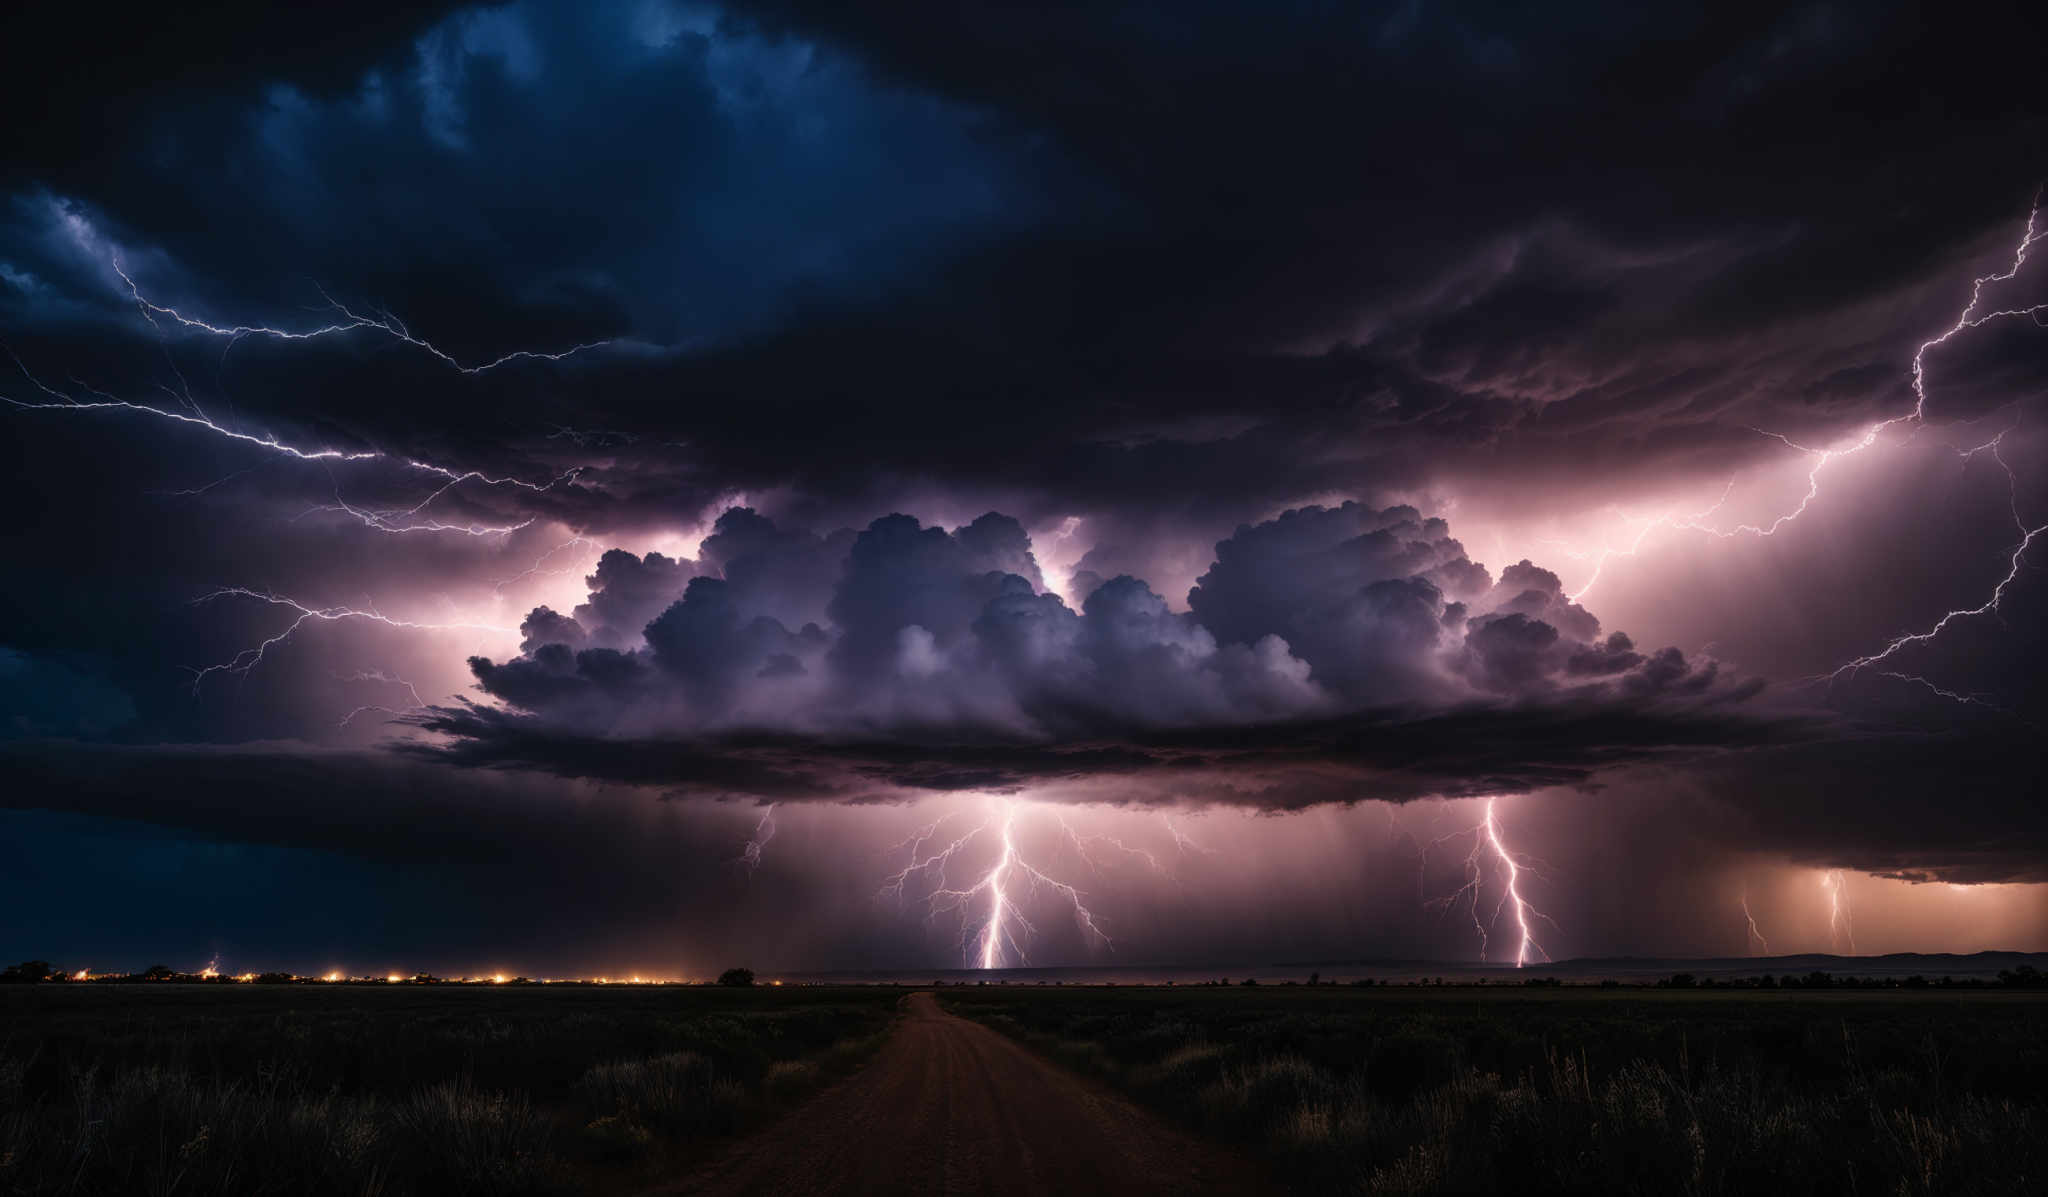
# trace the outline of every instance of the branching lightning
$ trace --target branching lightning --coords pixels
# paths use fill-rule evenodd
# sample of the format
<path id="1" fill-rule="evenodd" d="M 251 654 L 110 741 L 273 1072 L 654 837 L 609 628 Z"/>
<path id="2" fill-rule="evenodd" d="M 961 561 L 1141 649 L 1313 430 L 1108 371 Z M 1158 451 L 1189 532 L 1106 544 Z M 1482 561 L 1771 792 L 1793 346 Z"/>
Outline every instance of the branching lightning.
<path id="1" fill-rule="evenodd" d="M 593 549 L 597 542 L 579 533 L 547 550 L 529 566 L 515 575 L 495 581 L 492 592 L 502 595 L 506 588 L 533 577 L 554 577 L 573 572 L 580 567 L 572 563 L 566 566 L 552 566 L 548 564 L 559 555 L 578 549 Z M 579 554 L 577 559 L 582 559 L 584 555 Z"/>
<path id="2" fill-rule="evenodd" d="M 1554 920 L 1529 904 L 1520 891 L 1521 876 L 1530 869 L 1524 857 L 1507 847 L 1495 808 L 1497 798 L 1487 797 L 1479 823 L 1434 839 L 1423 847 L 1425 863 L 1428 848 L 1469 835 L 1473 837 L 1472 848 L 1463 862 L 1467 881 L 1451 894 L 1429 903 L 1447 912 L 1464 900 L 1479 939 L 1481 961 L 1486 961 L 1492 934 L 1503 914 L 1512 910 L 1517 938 L 1514 962 L 1516 968 L 1525 967 L 1533 956 L 1549 961 L 1550 957 L 1535 938 L 1534 923 L 1538 920 L 1557 926 Z M 1484 858 L 1492 856 L 1497 872 L 1505 877 L 1491 917 L 1481 917 L 1480 908 L 1485 871 Z"/>
<path id="3" fill-rule="evenodd" d="M 1721 530 L 1706 523 L 1727 501 L 1734 479 L 1716 503 L 1700 512 L 1684 516 L 1669 513 L 1639 522 L 1635 538 L 1624 548 L 1606 548 L 1598 554 L 1592 576 L 1569 598 L 1578 602 L 1598 583 L 1609 559 L 1636 555 L 1651 532 L 1662 529 L 1698 531 L 1723 540 L 1744 535 L 1767 537 L 1800 518 L 1820 494 L 1822 472 L 1834 462 L 1871 448 L 1885 430 L 1904 423 L 1924 424 L 1928 404 L 1927 354 L 1962 334 L 1996 321 L 2027 319 L 2041 325 L 2048 303 L 1983 311 L 1986 287 L 2017 278 L 2034 246 L 2048 236 L 2040 224 L 2041 196 L 2037 194 L 2009 264 L 2002 270 L 1974 279 L 1968 302 L 1948 328 L 1920 344 L 1913 355 L 1910 374 L 1914 403 L 1911 411 L 1873 424 L 1846 446 L 1818 449 L 1799 444 L 1780 434 L 1752 428 L 1811 458 L 1806 489 L 1794 507 L 1765 523 L 1749 523 Z M 1849 661 L 1828 676 L 1830 681 L 1884 661 L 1905 647 L 1933 640 L 1953 622 L 1996 612 L 2034 540 L 2048 533 L 2048 524 L 2028 525 L 2017 509 L 2017 479 L 1999 452 L 1999 438 L 1961 453 L 1965 460 L 1987 450 L 2005 472 L 2014 489 L 2013 517 L 2019 539 L 2011 554 L 2008 571 L 1981 605 L 1951 610 L 1925 631 L 1900 636 L 1874 653 Z M 1937 695 L 1960 702 L 1984 704 L 1977 697 L 1949 689 L 1916 675 L 1888 672 L 1884 675 L 1923 686 Z"/>
<path id="4" fill-rule="evenodd" d="M 515 634 L 518 629 L 472 622 L 430 623 L 396 619 L 384 615 L 373 606 L 361 609 L 342 606 L 309 607 L 289 597 L 243 587 L 227 587 L 213 591 L 193 601 L 196 606 L 226 598 L 246 598 L 285 608 L 294 613 L 294 617 L 284 629 L 254 646 L 242 650 L 229 660 L 194 670 L 193 689 L 195 696 L 206 677 L 216 673 L 245 675 L 263 661 L 269 650 L 286 641 L 309 622 L 336 622 L 348 620 L 363 620 L 407 630 L 476 630 Z"/>
<path id="5" fill-rule="evenodd" d="M 1114 944 L 1087 906 L 1080 890 L 1047 874 L 1024 857 L 1017 835 L 1019 804 L 1012 799 L 992 798 L 985 819 L 940 848 L 932 849 L 944 817 L 926 826 L 895 849 L 908 849 L 909 864 L 886 879 L 877 894 L 901 905 L 914 901 L 924 906 L 927 925 L 944 913 L 960 915 L 963 960 L 971 967 L 991 969 L 1028 964 L 1028 944 L 1036 932 L 1023 907 L 1045 889 L 1068 906 L 1083 936 L 1113 950 Z M 994 839 L 999 849 L 996 860 L 970 885 L 957 889 L 948 878 L 950 869 L 969 844 L 984 838 Z M 1056 813 L 1063 839 L 1085 853 L 1085 844 Z M 1147 857 L 1151 854 L 1116 843 L 1115 848 Z M 924 892 L 913 897 L 913 883 Z"/>
<path id="6" fill-rule="evenodd" d="M 434 356 L 464 375 L 478 375 L 517 361 L 559 362 L 575 355 L 613 344 L 610 339 L 580 344 L 561 351 L 517 350 L 478 365 L 467 365 L 434 344 L 412 333 L 403 322 L 389 312 L 358 313 L 322 292 L 329 309 L 340 318 L 328 324 L 304 330 L 289 330 L 259 325 L 222 326 L 184 314 L 173 308 L 147 299 L 115 255 L 111 263 L 145 317 L 161 334 L 163 327 L 156 318 L 161 316 L 190 331 L 229 339 L 230 346 L 244 337 L 259 337 L 282 341 L 307 341 L 369 329 Z"/>
<path id="7" fill-rule="evenodd" d="M 751 875 L 759 866 L 765 846 L 775 836 L 777 828 L 774 819 L 775 802 L 765 805 L 751 837 L 745 844 L 740 855 L 734 860 Z"/>
<path id="8" fill-rule="evenodd" d="M 356 707 L 343 716 L 338 726 L 345 729 L 359 716 L 369 712 L 378 712 L 395 716 L 399 716 L 423 710 L 427 705 L 412 682 L 402 677 L 386 673 L 380 670 L 365 670 L 337 678 L 344 683 L 376 683 L 402 687 L 412 700 L 410 706 L 398 708 L 375 704 L 367 704 Z"/>
<path id="9" fill-rule="evenodd" d="M 1143 847 L 1129 845 L 1116 837 L 1103 834 L 1083 834 L 1077 831 L 1063 815 L 1054 814 L 1063 836 L 1074 851 L 1097 877 L 1103 876 L 1101 865 L 1097 860 L 1091 846 L 1118 853 L 1143 863 L 1148 870 L 1172 880 L 1176 879 L 1153 852 Z"/>
<path id="10" fill-rule="evenodd" d="M 1162 815 L 1163 823 L 1175 846 L 1177 853 L 1183 857 L 1191 853 L 1199 855 L 1212 856 L 1216 854 L 1216 850 L 1197 843 L 1185 834 L 1171 815 Z"/>
<path id="11" fill-rule="evenodd" d="M 21 410 L 44 412 L 126 411 L 201 429 L 213 435 L 300 462 L 323 463 L 383 462 L 443 480 L 425 498 L 409 507 L 380 510 L 349 504 L 336 493 L 336 502 L 313 510 L 344 512 L 374 530 L 388 532 L 454 532 L 474 536 L 504 535 L 532 524 L 532 519 L 505 526 L 448 523 L 424 515 L 427 507 L 466 483 L 544 493 L 574 480 L 584 467 L 574 467 L 546 481 L 536 482 L 509 476 L 494 476 L 478 470 L 459 470 L 416 458 L 374 450 L 349 450 L 305 447 L 288 443 L 268 434 L 259 435 L 234 429 L 205 416 L 104 396 L 104 392 L 92 392 L 96 397 L 87 401 L 43 383 L 16 356 L 13 360 L 24 378 L 52 399 L 48 402 L 31 402 L 0 395 L 0 399 Z M 190 492 L 196 494 L 217 486 L 217 482 Z"/>
<path id="12" fill-rule="evenodd" d="M 1991 441 L 1962 453 L 1966 460 L 1986 450 L 2005 473 L 2009 484 L 2010 509 L 2019 538 L 2008 560 L 2008 569 L 1984 602 L 1974 607 L 1951 609 L 1924 631 L 1902 634 L 1875 652 L 1849 661 L 1827 675 L 1830 681 L 1883 662 L 1910 646 L 1931 642 L 1955 621 L 1996 614 L 2009 589 L 2019 576 L 2025 555 L 2036 539 L 2048 533 L 2048 523 L 2029 527 L 2018 509 L 2018 478 L 2000 452 L 2001 433 Z M 1922 677 L 1883 670 L 1883 675 L 1922 685 L 1940 695 L 1961 702 L 1985 704 L 1978 698 L 1945 689 Z"/>

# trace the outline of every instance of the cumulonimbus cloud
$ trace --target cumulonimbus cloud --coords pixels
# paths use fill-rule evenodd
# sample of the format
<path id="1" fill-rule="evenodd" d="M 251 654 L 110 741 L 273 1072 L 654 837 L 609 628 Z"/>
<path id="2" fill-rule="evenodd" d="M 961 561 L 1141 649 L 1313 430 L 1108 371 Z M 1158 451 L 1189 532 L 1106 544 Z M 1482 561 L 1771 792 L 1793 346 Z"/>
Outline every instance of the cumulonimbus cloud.
<path id="1" fill-rule="evenodd" d="M 1731 709 L 1762 685 L 1725 680 L 1713 660 L 1689 660 L 1675 647 L 1645 653 L 1565 595 L 1557 576 L 1525 560 L 1494 573 L 1469 558 L 1444 521 L 1405 507 L 1346 505 L 1295 509 L 1227 537 L 1179 611 L 1138 578 L 1075 576 L 1076 607 L 1045 586 L 1026 531 L 996 512 L 949 531 L 897 513 L 828 537 L 787 530 L 747 508 L 726 511 L 694 561 L 611 551 L 588 579 L 589 597 L 569 615 L 538 607 L 525 619 L 519 657 L 470 663 L 491 703 L 432 708 L 412 721 L 447 738 L 407 749 L 464 764 L 514 766 L 700 791 L 787 798 L 864 798 L 891 791 L 1065 787 L 1097 797 L 1158 787 L 1262 806 L 1484 792 L 1583 782 L 1604 765 L 1781 736 L 1784 729 Z"/>

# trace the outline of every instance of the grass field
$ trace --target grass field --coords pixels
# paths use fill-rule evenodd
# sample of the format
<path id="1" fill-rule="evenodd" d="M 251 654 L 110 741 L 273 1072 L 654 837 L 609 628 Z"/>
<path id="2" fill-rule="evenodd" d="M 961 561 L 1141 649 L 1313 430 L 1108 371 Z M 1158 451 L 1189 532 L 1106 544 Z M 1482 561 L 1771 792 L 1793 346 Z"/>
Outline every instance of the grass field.
<path id="1" fill-rule="evenodd" d="M 529 987 L 135 984 L 0 987 L 0 1194 L 274 1194 L 555 1193 L 621 1187 L 750 1124 L 866 1058 L 894 1015 L 901 992 L 885 988 Z"/>
<path id="2" fill-rule="evenodd" d="M 1777 992 L 1619 989 L 1346 988 L 1342 987 L 946 988 L 946 1008 L 1017 1037 L 1067 1065 L 1100 1078 L 1205 1134 L 1244 1143 L 1301 1192 L 1810 1194 L 2042 1193 L 2048 1182 L 2048 995 L 1993 991 L 1907 994 L 1896 991 Z"/>
<path id="3" fill-rule="evenodd" d="M 1527 989 L 1489 988 L 945 986 L 942 1002 L 1154 1107 L 1204 1135 L 1243 1145 L 1301 1193 L 1874 1193 L 2041 1193 L 2048 1174 L 2048 994 L 2024 991 Z M 0 987 L 0 1194 L 508 1194 L 630 1190 L 687 1162 L 863 1062 L 886 1032 L 904 989 L 133 984 Z"/>

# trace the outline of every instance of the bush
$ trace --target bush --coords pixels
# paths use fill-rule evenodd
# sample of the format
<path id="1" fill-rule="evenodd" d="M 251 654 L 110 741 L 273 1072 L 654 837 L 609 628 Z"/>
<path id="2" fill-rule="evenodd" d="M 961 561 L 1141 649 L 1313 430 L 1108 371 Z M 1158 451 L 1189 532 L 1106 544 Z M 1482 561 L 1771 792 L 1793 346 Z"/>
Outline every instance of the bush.
<path id="1" fill-rule="evenodd" d="M 744 1092 L 737 1084 L 717 1078 L 709 1062 L 693 1052 L 682 1052 L 646 1059 L 617 1061 L 591 1067 L 576 1084 L 577 1098 L 600 1115 L 613 1115 L 669 1134 L 688 1135 L 729 1128 L 735 1124 L 744 1101 Z"/>
<path id="2" fill-rule="evenodd" d="M 962 991 L 947 1006 L 1061 1060 L 1095 1071 L 1183 1120 L 1266 1153 L 1282 1181 L 1293 1191 L 1393 1193 L 2031 1193 L 2048 1173 L 2048 1101 L 2037 1079 L 2048 1066 L 2048 1026 L 2036 1004 L 1920 997 L 1855 1001 L 1739 996 L 1671 984 L 1636 995 L 1501 987 L 1455 995 L 1432 988 L 1425 997 L 1378 990 L 1290 991 L 1285 989 Z"/>
<path id="3" fill-rule="evenodd" d="M 465 1080 L 434 1084 L 398 1107 L 394 1121 L 409 1167 L 429 1191 L 502 1195 L 549 1193 L 564 1187 L 548 1154 L 552 1126 L 524 1097 L 478 1090 Z"/>
<path id="4" fill-rule="evenodd" d="M 749 987 L 755 985 L 755 973 L 750 968 L 731 968 L 722 973 L 716 982 L 721 986 L 734 987 Z"/>
<path id="5" fill-rule="evenodd" d="M 480 991 L 456 986 L 65 985 L 0 987 L 0 1195 L 195 1194 L 332 1197 L 543 1193 L 571 1187 L 570 1161 L 630 1160 L 657 1150 L 664 1136 L 723 1132 L 741 1127 L 763 1089 L 790 1096 L 865 1059 L 893 1017 L 900 995 L 884 990 L 770 990 L 555 987 Z"/>

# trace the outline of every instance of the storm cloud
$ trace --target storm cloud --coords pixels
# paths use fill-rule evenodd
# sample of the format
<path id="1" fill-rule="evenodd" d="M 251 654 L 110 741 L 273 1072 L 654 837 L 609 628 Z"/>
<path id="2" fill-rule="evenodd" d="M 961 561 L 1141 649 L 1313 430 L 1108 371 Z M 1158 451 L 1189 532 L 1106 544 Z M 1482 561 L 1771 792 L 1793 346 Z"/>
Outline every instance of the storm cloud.
<path id="1" fill-rule="evenodd" d="M 897 513 L 830 537 L 783 534 L 755 511 L 733 508 L 715 523 L 706 562 L 608 552 L 587 580 L 592 598 L 570 619 L 540 607 L 527 617 L 518 658 L 470 662 L 481 690 L 505 706 L 438 707 L 409 721 L 455 741 L 409 751 L 466 764 L 512 765 L 703 792 L 776 797 L 870 798 L 897 790 L 1018 790 L 1055 781 L 1091 793 L 1109 778 L 1156 796 L 1201 775 L 1205 792 L 1269 806 L 1524 790 L 1587 780 L 1599 766 L 1788 737 L 1793 721 L 1729 710 L 1759 693 L 1763 681 L 1723 682 L 1716 665 L 1670 648 L 1645 655 L 1564 596 L 1556 575 L 1523 561 L 1493 575 L 1467 557 L 1445 523 L 1404 506 L 1377 510 L 1353 504 L 1292 510 L 1229 536 L 1179 612 L 1137 578 L 1079 579 L 1078 610 L 1044 589 L 1028 537 L 1016 521 L 992 512 L 949 532 Z M 794 630 L 766 610 L 826 612 Z M 636 636 L 621 619 L 645 620 Z"/>
<path id="2" fill-rule="evenodd" d="M 1364 835 L 1379 800 L 1402 831 L 1355 854 L 1374 897 L 1299 940 L 1438 949 L 1387 935 L 1436 803 L 1504 794 L 1542 850 L 1595 869 L 1566 879 L 1588 952 L 1647 945 L 1655 936 L 1605 916 L 1669 859 L 1716 902 L 1742 861 L 1983 884 L 2043 878 L 2037 729 L 2048 716 L 2048 417 L 2039 177 L 2048 156 L 2039 5 L 1461 8 L 1405 3 L 977 6 L 525 1 L 428 6 L 229 6 L 120 19 L 48 5 L 25 17 L 5 93 L 25 119 L 0 159 L 0 508 L 12 584 L 0 590 L 0 764 L 36 825 L 24 842 L 92 845 L 132 824 L 250 845 L 291 822 L 291 849 L 386 859 L 375 835 L 287 816 L 324 761 L 375 788 L 386 825 L 488 826 L 493 800 L 545 829 L 547 794 L 610 787 L 677 814 L 679 852 L 720 879 L 660 892 L 707 909 L 756 904 L 724 868 L 763 802 L 804 803 L 791 826 L 901 825 L 1003 795 L 1160 834 L 1158 811 L 1261 827 L 1243 838 L 1314 856 L 1308 824 Z M 917 945 L 777 904 L 805 941 Z M 607 822 L 563 876 L 585 886 L 629 832 Z M 792 829 L 776 845 L 834 877 L 842 863 Z M 1256 917 L 1216 914 L 1202 934 L 1243 944 Z M 1658 914 L 1685 943 L 1710 941 L 1678 900 Z M 1173 950 L 1197 951 L 1164 917 L 1138 921 Z M 179 779 L 150 799 L 151 760 Z M 81 763 L 118 749 L 118 779 Z"/>

